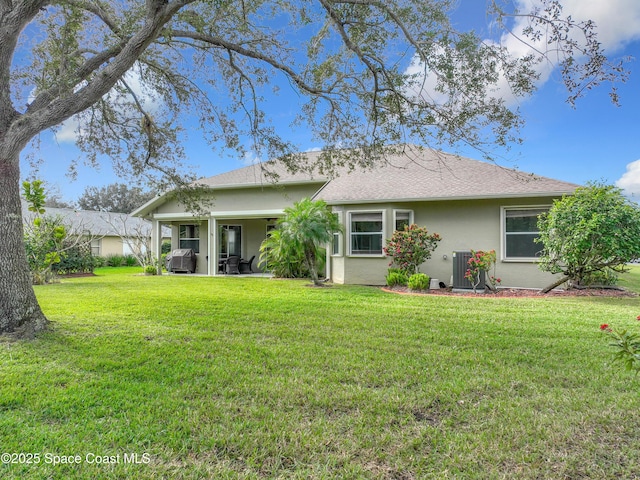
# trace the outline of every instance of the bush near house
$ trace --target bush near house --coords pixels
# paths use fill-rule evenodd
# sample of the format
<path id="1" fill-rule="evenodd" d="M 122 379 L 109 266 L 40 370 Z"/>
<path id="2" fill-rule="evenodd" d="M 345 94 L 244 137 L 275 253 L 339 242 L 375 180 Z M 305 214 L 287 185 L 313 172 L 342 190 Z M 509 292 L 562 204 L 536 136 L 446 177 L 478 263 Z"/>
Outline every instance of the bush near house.
<path id="1" fill-rule="evenodd" d="M 404 271 L 409 275 L 417 273 L 419 266 L 431 257 L 432 252 L 436 249 L 437 244 L 442 238 L 436 233 L 430 235 L 425 227 L 419 227 L 417 224 L 405 225 L 404 230 L 396 230 L 383 249 L 385 254 L 393 258 L 389 265 L 394 266 Z"/>
<path id="2" fill-rule="evenodd" d="M 313 201 L 307 197 L 284 210 L 285 216 L 278 220 L 277 227 L 263 243 L 260 249 L 260 262 L 266 264 L 267 268 L 277 276 L 283 276 L 287 277 L 309 275 L 316 286 L 321 284 L 319 277 L 321 266 L 324 262 L 325 254 L 324 245 L 331 241 L 335 232 L 341 231 L 341 226 L 337 217 L 323 200 Z"/>
<path id="3" fill-rule="evenodd" d="M 625 198 L 620 189 L 610 185 L 594 183 L 576 189 L 574 194 L 555 201 L 549 212 L 540 216 L 538 223 L 540 234 L 537 241 L 543 245 L 539 266 L 543 271 L 564 275 L 557 281 L 543 291 L 548 291 L 565 282 L 570 282 L 571 286 L 589 285 L 603 280 L 607 283 L 615 282 L 615 274 L 626 271 L 628 262 L 640 257 L 640 207 L 635 203 Z"/>
<path id="4" fill-rule="evenodd" d="M 74 245 L 67 249 L 65 249 L 64 256 L 61 257 L 60 261 L 52 266 L 53 272 L 59 275 L 66 275 L 80 273 L 92 273 L 95 267 L 100 266 L 100 262 L 91 253 L 91 249 L 89 244 L 85 244 L 83 245 Z"/>
<path id="5" fill-rule="evenodd" d="M 390 268 L 386 277 L 386 284 L 391 287 L 398 286 L 407 286 L 408 284 L 409 278 L 403 270 L 399 269 Z"/>
<path id="6" fill-rule="evenodd" d="M 408 280 L 408 286 L 410 290 L 428 290 L 429 288 L 430 277 L 425 274 L 421 273 L 417 273 L 410 276 Z"/>

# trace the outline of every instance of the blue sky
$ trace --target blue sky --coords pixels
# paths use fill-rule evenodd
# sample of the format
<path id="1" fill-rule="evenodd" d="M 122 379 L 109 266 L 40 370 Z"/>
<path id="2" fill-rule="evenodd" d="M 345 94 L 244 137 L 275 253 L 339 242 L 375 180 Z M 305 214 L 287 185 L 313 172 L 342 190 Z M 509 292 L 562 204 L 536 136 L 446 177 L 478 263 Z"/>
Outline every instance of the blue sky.
<path id="1" fill-rule="evenodd" d="M 607 86 L 591 91 L 572 108 L 565 101 L 567 93 L 556 71 L 552 72 L 533 97 L 519 103 L 526 124 L 522 132 L 524 144 L 513 146 L 508 153 L 496 151 L 502 165 L 579 184 L 601 180 L 610 183 L 615 183 L 640 200 L 640 1 L 633 0 L 565 0 L 565 11 L 577 18 L 590 18 L 595 20 L 599 29 L 599 38 L 613 59 L 629 55 L 636 58 L 626 65 L 631 73 L 628 83 L 618 86 L 621 106 L 617 107 L 611 103 Z M 79 166 L 76 180 L 71 180 L 67 174 L 70 160 L 81 156 L 70 137 L 55 139 L 49 131 L 40 136 L 41 146 L 37 154 L 47 159 L 39 168 L 37 176 L 58 189 L 64 199 L 71 201 L 76 200 L 87 186 L 102 186 L 115 182 L 128 182 L 113 175 L 106 159 L 100 170 Z M 188 162 L 201 178 L 244 166 L 248 159 L 229 157 L 228 152 L 213 151 L 195 131 L 185 146 Z M 461 0 L 455 20 L 465 27 L 472 25 L 481 33 L 489 31 L 484 10 L 485 3 L 477 0 Z M 275 124 L 281 124 L 285 130 L 297 105 L 295 96 L 282 93 L 273 110 L 269 112 Z M 290 139 L 299 145 L 301 151 L 316 148 L 304 131 L 299 129 L 290 133 Z M 481 154 L 471 149 L 458 151 L 471 158 L 481 158 Z M 24 178 L 31 172 L 25 151 L 22 168 Z M 525 10 L 533 0 L 519 0 Z"/>

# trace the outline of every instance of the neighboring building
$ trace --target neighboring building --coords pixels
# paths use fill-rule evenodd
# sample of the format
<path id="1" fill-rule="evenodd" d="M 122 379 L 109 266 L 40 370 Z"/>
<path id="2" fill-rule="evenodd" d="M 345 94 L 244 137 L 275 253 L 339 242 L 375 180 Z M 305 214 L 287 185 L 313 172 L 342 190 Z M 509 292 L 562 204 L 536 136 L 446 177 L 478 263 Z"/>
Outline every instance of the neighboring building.
<path id="1" fill-rule="evenodd" d="M 285 208 L 305 197 L 325 200 L 339 216 L 345 233 L 336 234 L 328 255 L 327 274 L 334 283 L 383 285 L 390 259 L 384 255 L 382 248 L 395 230 L 413 222 L 441 235 L 442 239 L 430 260 L 421 266 L 421 271 L 448 284 L 459 281 L 461 254 L 455 252 L 496 249 L 498 258 L 496 275 L 502 278 L 502 286 L 540 288 L 552 282 L 552 276 L 537 269 L 536 258 L 541 246 L 533 241 L 537 236 L 537 215 L 550 207 L 554 199 L 573 192 L 578 185 L 524 173 L 492 164 L 448 154 L 407 146 L 407 155 L 398 155 L 387 159 L 387 163 L 370 170 L 357 170 L 331 178 L 300 173 L 290 174 L 275 162 L 269 162 L 266 168 L 279 174 L 277 184 L 269 183 L 264 174 L 262 165 L 249 166 L 199 181 L 210 189 L 213 206 L 205 215 L 195 215 L 167 196 L 160 196 L 141 207 L 132 214 L 152 220 L 154 227 L 153 251 L 159 251 L 160 242 L 157 233 L 162 224 L 172 227 L 172 248 L 193 248 L 198 255 L 197 272 L 217 276 L 219 260 L 230 255 L 238 255 L 246 259 L 258 255 L 260 245 Z M 319 153 L 309 153 L 311 162 Z"/>
<path id="2" fill-rule="evenodd" d="M 45 208 L 45 215 L 58 216 L 62 218 L 63 223 L 69 227 L 69 234 L 86 236 L 91 242 L 91 248 L 93 256 L 127 255 L 133 253 L 134 249 L 146 249 L 150 242 L 152 229 L 151 222 L 144 219 L 127 214 L 59 208 Z M 23 219 L 31 223 L 35 213 L 29 211 L 26 201 L 22 201 Z M 163 231 L 164 238 L 170 238 L 170 229 L 166 227 Z"/>

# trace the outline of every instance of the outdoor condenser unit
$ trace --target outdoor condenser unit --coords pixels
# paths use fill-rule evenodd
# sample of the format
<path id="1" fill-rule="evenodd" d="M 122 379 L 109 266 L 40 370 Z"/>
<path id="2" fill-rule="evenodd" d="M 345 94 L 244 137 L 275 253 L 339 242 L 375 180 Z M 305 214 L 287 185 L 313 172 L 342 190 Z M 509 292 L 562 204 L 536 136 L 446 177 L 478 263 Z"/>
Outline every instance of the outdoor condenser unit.
<path id="1" fill-rule="evenodd" d="M 472 255 L 470 251 L 453 251 L 453 289 L 472 289 L 473 287 L 470 281 L 464 277 L 468 268 L 468 261 Z M 485 275 L 481 275 L 481 280 L 477 288 L 484 291 L 485 285 Z"/>
<path id="2" fill-rule="evenodd" d="M 174 272 L 183 272 L 194 273 L 196 269 L 196 255 L 193 249 L 177 249 L 172 252 L 170 263 L 170 271 Z"/>

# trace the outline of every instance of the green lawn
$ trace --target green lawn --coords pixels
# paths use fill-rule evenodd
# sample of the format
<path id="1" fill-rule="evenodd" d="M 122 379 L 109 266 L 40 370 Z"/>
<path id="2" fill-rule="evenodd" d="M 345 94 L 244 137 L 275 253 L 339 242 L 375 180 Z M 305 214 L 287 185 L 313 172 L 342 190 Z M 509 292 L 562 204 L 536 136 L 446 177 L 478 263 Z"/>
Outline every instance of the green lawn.
<path id="1" fill-rule="evenodd" d="M 38 462 L 0 464 L 0 479 L 121 479 L 292 478 L 467 479 L 508 478 L 573 479 L 640 478 L 640 378 L 612 363 L 612 350 L 599 324 L 640 330 L 638 298 L 480 298 L 399 296 L 368 287 L 309 288 L 305 282 L 261 279 L 134 275 L 135 269 L 101 269 L 96 277 L 72 279 L 36 290 L 44 311 L 52 321 L 52 330 L 31 342 L 0 341 L 0 442 L 2 452 L 28 454 L 12 460 Z M 640 291 L 640 269 L 636 268 L 622 281 Z M 80 463 L 53 465 L 56 455 Z"/>

